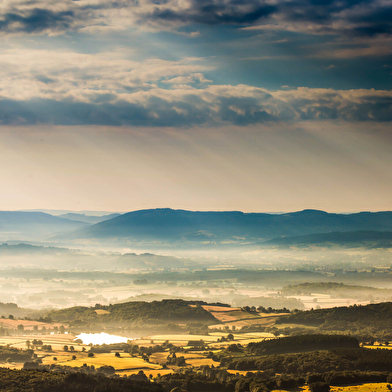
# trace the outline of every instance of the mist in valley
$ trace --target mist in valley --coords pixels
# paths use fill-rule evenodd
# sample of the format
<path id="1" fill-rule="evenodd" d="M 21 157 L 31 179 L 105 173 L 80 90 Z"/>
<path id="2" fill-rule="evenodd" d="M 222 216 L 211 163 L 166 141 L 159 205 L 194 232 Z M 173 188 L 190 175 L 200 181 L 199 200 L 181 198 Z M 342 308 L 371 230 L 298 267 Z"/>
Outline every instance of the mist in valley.
<path id="1" fill-rule="evenodd" d="M 23 308 L 41 310 L 78 306 L 90 306 L 130 301 L 151 301 L 172 298 L 227 303 L 234 307 L 249 306 L 295 309 L 321 308 L 384 301 L 392 298 L 391 267 L 391 248 L 389 242 L 385 242 L 380 246 L 378 238 L 355 240 L 335 241 L 302 237 L 280 237 L 283 239 L 261 239 L 232 237 L 233 241 L 205 241 L 205 237 L 189 242 L 189 236 L 181 241 L 173 240 L 167 236 L 141 239 L 122 238 L 106 239 L 100 247 L 97 240 L 70 239 L 67 233 L 79 233 L 73 228 L 63 233 L 63 238 L 47 234 L 53 223 L 50 219 L 83 219 L 88 215 L 63 212 L 60 216 L 44 215 L 47 222 L 39 231 L 19 231 L 20 240 L 10 240 L 0 245 L 0 292 L 3 303 L 14 303 Z M 88 216 L 88 220 L 102 222 L 118 219 L 121 214 L 106 214 L 99 216 Z M 344 285 L 344 290 L 332 287 L 326 288 L 316 284 L 329 282 Z M 30 224 L 43 226 L 41 213 L 34 212 L 39 219 Z M 306 284 L 314 284 L 308 287 L 299 286 L 296 290 L 287 290 L 287 286 Z M 93 227 L 94 223 L 84 222 L 85 227 Z M 39 241 L 31 239 L 43 232 Z M 210 237 L 216 237 L 213 233 L 214 228 L 210 226 Z M 219 228 L 221 238 L 224 232 Z"/>

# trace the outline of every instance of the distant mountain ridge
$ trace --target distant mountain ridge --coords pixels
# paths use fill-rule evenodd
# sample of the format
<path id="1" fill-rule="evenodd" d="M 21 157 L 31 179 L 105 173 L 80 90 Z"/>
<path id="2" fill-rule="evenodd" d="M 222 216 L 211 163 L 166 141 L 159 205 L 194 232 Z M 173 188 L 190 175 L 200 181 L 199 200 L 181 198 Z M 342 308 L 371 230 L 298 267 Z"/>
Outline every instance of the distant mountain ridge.
<path id="1" fill-rule="evenodd" d="M 358 246 L 379 247 L 388 248 L 392 247 L 392 231 L 359 230 L 361 231 L 335 232 L 310 234 L 299 236 L 275 238 L 265 242 L 264 245 L 269 246 L 327 246 L 331 245 L 352 246 Z"/>
<path id="2" fill-rule="evenodd" d="M 20 254 L 24 255 L 29 254 L 29 255 L 38 254 L 67 254 L 72 252 L 72 250 L 66 248 L 50 247 L 38 246 L 24 243 L 14 244 L 2 243 L 0 246 L 0 255 L 16 255 Z"/>
<path id="3" fill-rule="evenodd" d="M 99 216 L 89 215 L 78 213 L 67 213 L 63 214 L 57 216 L 67 219 L 72 220 L 93 224 L 97 223 L 114 218 L 121 215 L 122 214 L 116 213 L 111 213 L 113 214 Z"/>
<path id="4" fill-rule="evenodd" d="M 52 236 L 59 233 L 67 232 L 86 226 L 86 222 L 76 221 L 54 216 L 45 213 L 39 212 L 9 211 L 0 211 L 0 241 L 4 241 L 16 239 L 41 239 L 48 236 Z"/>
<path id="5" fill-rule="evenodd" d="M 392 231 L 392 212 L 363 212 L 351 214 L 343 214 L 329 213 L 317 210 L 307 210 L 282 214 L 230 212 L 200 212 L 166 209 L 151 209 L 131 212 L 122 215 L 78 230 L 65 236 L 70 239 L 98 239 L 102 240 L 119 239 L 127 239 L 137 241 L 149 241 L 203 243 L 217 243 L 230 241 L 234 243 L 251 241 L 260 243 L 278 237 L 298 236 L 321 233 L 356 231 Z"/>

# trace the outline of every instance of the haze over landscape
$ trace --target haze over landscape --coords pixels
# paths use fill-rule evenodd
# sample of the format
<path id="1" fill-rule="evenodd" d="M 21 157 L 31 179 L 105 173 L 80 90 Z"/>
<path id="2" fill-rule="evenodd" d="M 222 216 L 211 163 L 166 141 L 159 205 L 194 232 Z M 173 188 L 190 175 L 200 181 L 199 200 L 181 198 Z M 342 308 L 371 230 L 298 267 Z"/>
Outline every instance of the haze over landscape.
<path id="1" fill-rule="evenodd" d="M 2 125 L 0 138 L 1 202 L 3 210 L 38 209 L 94 210 L 120 212 L 166 207 L 198 211 L 288 212 L 311 208 L 333 212 L 390 211 L 391 179 L 391 41 L 389 1 L 278 1 L 260 0 L 239 2 L 231 0 L 187 1 L 122 1 L 110 2 L 98 0 L 68 1 L 11 0 L 1 4 L 0 120 Z"/>
<path id="2" fill-rule="evenodd" d="M 0 392 L 261 392 L 294 391 L 317 392 L 386 392 L 392 389 L 392 169 L 392 0 L 3 0 L 0 9 Z"/>

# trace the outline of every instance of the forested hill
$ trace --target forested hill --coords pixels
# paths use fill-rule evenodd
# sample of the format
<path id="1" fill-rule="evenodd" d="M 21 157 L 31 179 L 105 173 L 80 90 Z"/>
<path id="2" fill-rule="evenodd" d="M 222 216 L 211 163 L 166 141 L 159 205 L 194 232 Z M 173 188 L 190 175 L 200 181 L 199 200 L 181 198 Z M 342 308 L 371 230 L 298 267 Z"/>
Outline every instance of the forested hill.
<path id="1" fill-rule="evenodd" d="M 336 214 L 313 210 L 306 210 L 298 212 L 279 214 L 228 212 L 197 212 L 167 209 L 153 209 L 130 212 L 109 220 L 78 230 L 66 237 L 70 239 L 77 239 L 94 238 L 105 239 L 118 238 L 138 240 L 149 240 L 202 242 L 211 243 L 225 240 L 240 241 L 262 241 L 283 236 L 295 236 L 319 233 L 327 233 L 337 231 L 356 231 L 361 230 L 392 231 L 392 212 L 379 212 L 375 213 L 365 212 L 353 214 Z"/>
<path id="2" fill-rule="evenodd" d="M 109 305 L 97 305 L 94 307 L 86 307 L 78 306 L 49 312 L 48 315 L 54 321 L 67 323 L 76 321 L 85 322 L 97 322 L 101 323 L 124 322 L 145 322 L 151 324 L 158 323 L 189 323 L 193 322 L 209 324 L 218 322 L 218 320 L 201 306 L 206 303 L 199 301 L 186 301 L 178 299 L 171 300 L 167 300 L 148 302 L 131 302 Z"/>
<path id="3" fill-rule="evenodd" d="M 339 331 L 346 331 L 357 332 L 363 334 L 367 333 L 371 334 L 379 331 L 386 330 L 390 331 L 390 327 L 392 324 L 392 302 L 386 302 L 377 304 L 371 304 L 364 306 L 355 305 L 347 307 L 339 307 L 324 309 L 320 309 L 305 311 L 300 311 L 294 314 L 280 318 L 277 322 L 281 323 L 300 324 L 306 325 L 317 326 L 320 330 Z"/>
<path id="4" fill-rule="evenodd" d="M 342 232 L 340 231 L 328 233 L 320 233 L 289 237 L 280 237 L 267 241 L 262 245 L 267 246 L 277 246 L 282 247 L 297 246 L 301 247 L 318 246 L 324 247 L 327 246 L 342 246 L 357 247 L 380 248 L 388 248 L 392 247 L 392 231 L 361 230 L 359 231 L 352 231 Z"/>
<path id="5" fill-rule="evenodd" d="M 28 392 L 94 392 L 164 392 L 161 385 L 147 381 L 140 381 L 129 378 L 109 378 L 99 374 L 73 373 L 57 373 L 45 371 L 20 370 L 0 368 L 0 376 L 1 380 L 0 391 L 17 392 L 23 391 Z"/>
<path id="6" fill-rule="evenodd" d="M 329 350 L 337 348 L 359 348 L 359 343 L 357 339 L 351 336 L 339 335 L 328 335 L 317 334 L 313 335 L 303 335 L 267 340 L 261 342 L 249 343 L 248 349 L 252 354 L 261 355 L 267 355 L 289 353 L 302 352 L 318 350 Z"/>
<path id="7" fill-rule="evenodd" d="M 85 222 L 76 221 L 50 215 L 45 213 L 39 212 L 7 211 L 0 211 L 0 234 L 2 241 L 9 240 L 34 239 L 40 239 L 58 233 L 62 233 L 77 229 L 87 225 Z"/>

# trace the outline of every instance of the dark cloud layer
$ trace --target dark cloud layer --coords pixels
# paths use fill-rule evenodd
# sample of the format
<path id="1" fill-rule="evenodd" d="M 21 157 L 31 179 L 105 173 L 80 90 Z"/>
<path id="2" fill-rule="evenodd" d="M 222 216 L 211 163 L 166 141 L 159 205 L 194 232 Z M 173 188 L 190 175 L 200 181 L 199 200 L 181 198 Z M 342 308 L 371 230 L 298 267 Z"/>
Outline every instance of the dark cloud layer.
<path id="1" fill-rule="evenodd" d="M 151 13 L 144 14 L 145 20 L 152 20 L 164 22 L 178 22 L 185 24 L 194 23 L 212 25 L 226 24 L 245 25 L 252 24 L 262 18 L 266 18 L 277 11 L 277 7 L 260 0 L 252 0 L 244 1 L 232 0 L 228 1 L 220 0 L 193 0 L 190 7 L 185 9 L 177 8 L 160 8 L 156 7 Z"/>
<path id="2" fill-rule="evenodd" d="M 160 24 L 172 23 L 189 24 L 195 23 L 212 25 L 229 24 L 248 26 L 256 24 L 262 25 L 263 23 L 274 25 L 276 29 L 292 29 L 307 32 L 319 32 L 341 34 L 352 34 L 366 36 L 373 36 L 381 34 L 391 34 L 392 2 L 382 2 L 374 0 L 280 0 L 271 2 L 264 0 L 192 0 L 187 7 L 178 7 L 177 3 L 173 3 L 169 0 L 161 7 L 156 7 L 150 12 L 141 12 L 141 22 L 154 22 Z"/>
<path id="3" fill-rule="evenodd" d="M 72 25 L 75 18 L 74 12 L 70 10 L 66 11 L 56 12 L 46 9 L 35 8 L 31 10 L 17 12 L 9 12 L 2 15 L 0 22 L 0 32 L 9 32 L 18 33 L 22 32 L 27 33 L 39 33 L 49 31 L 55 32 L 58 31 L 63 31 L 69 29 Z"/>
<path id="4" fill-rule="evenodd" d="M 292 30 L 315 33 L 352 34 L 371 37 L 382 34 L 391 34 L 392 6 L 391 1 L 365 0 L 202 0 L 193 0 L 182 3 L 173 0 L 157 1 L 149 0 L 127 1 L 107 1 L 88 3 L 76 1 L 65 3 L 58 0 L 52 0 L 45 5 L 37 0 L 17 3 L 10 9 L 4 9 L 0 19 L 0 31 L 4 33 L 35 33 L 58 32 L 92 26 L 130 27 L 130 26 L 147 24 L 156 28 L 173 28 L 190 24 L 209 25 L 228 25 L 247 26 L 267 24 L 278 30 Z M 126 11 L 129 17 L 118 20 L 110 12 L 121 9 Z M 59 3 L 63 10 L 57 10 Z"/>
<path id="5" fill-rule="evenodd" d="M 224 124 L 245 125 L 273 122 L 319 120 L 365 121 L 376 122 L 387 122 L 392 121 L 392 94 L 385 96 L 374 95 L 360 96 L 355 99 L 346 100 L 337 93 L 320 94 L 318 98 L 308 99 L 297 97 L 293 96 L 288 102 L 272 98 L 264 101 L 251 97 L 216 97 L 213 106 L 201 97 L 191 94 L 178 100 L 170 101 L 157 97 L 151 97 L 142 104 L 122 101 L 102 104 L 36 99 L 23 102 L 5 99 L 0 101 L 0 124 L 7 125 L 29 125 L 44 124 L 67 125 L 151 126 L 164 127 L 188 127 L 200 125 L 220 125 Z"/>

